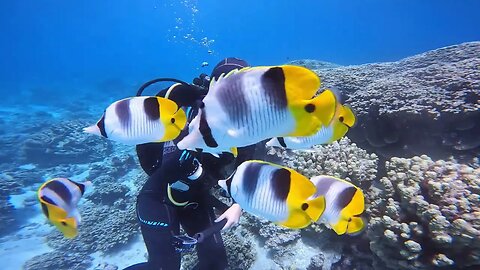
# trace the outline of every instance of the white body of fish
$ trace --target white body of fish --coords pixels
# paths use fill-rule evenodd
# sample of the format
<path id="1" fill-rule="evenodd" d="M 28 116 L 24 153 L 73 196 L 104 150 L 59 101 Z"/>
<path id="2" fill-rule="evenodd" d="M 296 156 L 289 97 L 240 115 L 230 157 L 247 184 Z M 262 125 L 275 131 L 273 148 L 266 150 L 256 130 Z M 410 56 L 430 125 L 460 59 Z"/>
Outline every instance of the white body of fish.
<path id="1" fill-rule="evenodd" d="M 279 200 L 275 197 L 272 184 L 272 173 L 279 168 L 271 166 L 262 166 L 258 175 L 256 187 L 252 194 L 244 189 L 249 184 L 244 181 L 251 181 L 250 177 L 244 173 L 249 163 L 245 162 L 238 167 L 236 172 L 233 177 L 231 185 L 231 197 L 246 211 L 257 216 L 273 222 L 281 222 L 287 220 L 289 216 L 289 213 L 286 201 Z M 226 190 L 224 180 L 223 180 L 218 183 Z"/>
<path id="2" fill-rule="evenodd" d="M 165 133 L 165 128 L 160 120 L 160 119 L 151 120 L 144 111 L 144 100 L 148 97 L 134 97 L 129 99 L 128 109 L 129 111 L 129 121 L 125 124 L 121 124 L 126 120 L 117 114 L 116 110 L 120 103 L 128 99 L 118 101 L 112 104 L 106 109 L 105 116 L 105 130 L 109 139 L 131 145 L 135 145 L 150 142 L 160 141 L 163 137 Z"/>
<path id="3" fill-rule="evenodd" d="M 310 180 L 317 188 L 317 193 L 310 198 L 313 199 L 321 195 L 325 196 L 325 211 L 317 222 L 320 223 L 325 223 L 331 225 L 336 224 L 339 220 L 342 209 L 337 206 L 337 201 L 341 199 L 340 196 L 341 192 L 350 187 L 356 187 L 348 182 L 335 179 L 333 182 L 331 177 L 318 176 L 314 176 Z"/>
<path id="4" fill-rule="evenodd" d="M 77 208 L 78 203 L 82 195 L 80 190 L 75 184 L 64 178 L 56 178 L 54 181 L 60 182 L 66 186 L 71 196 L 71 200 L 67 201 L 63 200 L 60 196 L 46 186 L 45 188 L 41 190 L 41 196 L 45 196 L 52 200 L 57 206 L 63 209 L 67 213 L 67 217 L 74 217 L 79 225 L 81 221 L 81 218 Z"/>
<path id="5" fill-rule="evenodd" d="M 329 143 L 333 135 L 333 128 L 331 125 L 326 127 L 322 127 L 317 133 L 311 136 L 301 137 L 283 137 L 287 149 L 299 150 L 312 148 L 315 145 L 325 144 Z M 277 138 L 273 138 L 267 142 L 265 146 L 283 147 L 279 142 Z"/>

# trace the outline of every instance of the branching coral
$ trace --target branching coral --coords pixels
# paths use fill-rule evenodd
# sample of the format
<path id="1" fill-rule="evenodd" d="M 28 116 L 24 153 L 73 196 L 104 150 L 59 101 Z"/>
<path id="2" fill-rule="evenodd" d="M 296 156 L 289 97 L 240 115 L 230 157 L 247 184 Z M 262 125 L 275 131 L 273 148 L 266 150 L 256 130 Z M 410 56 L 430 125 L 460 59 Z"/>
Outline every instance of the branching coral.
<path id="1" fill-rule="evenodd" d="M 371 249 L 377 256 L 377 269 L 430 269 L 434 267 L 445 267 L 456 268 L 463 267 L 480 266 L 480 169 L 476 169 L 450 161 L 433 161 L 428 157 L 424 155 L 410 159 L 393 158 L 386 164 L 387 176 L 382 178 L 378 188 L 372 188 L 368 195 L 372 201 L 368 211 L 371 217 L 368 235 L 371 240 Z"/>

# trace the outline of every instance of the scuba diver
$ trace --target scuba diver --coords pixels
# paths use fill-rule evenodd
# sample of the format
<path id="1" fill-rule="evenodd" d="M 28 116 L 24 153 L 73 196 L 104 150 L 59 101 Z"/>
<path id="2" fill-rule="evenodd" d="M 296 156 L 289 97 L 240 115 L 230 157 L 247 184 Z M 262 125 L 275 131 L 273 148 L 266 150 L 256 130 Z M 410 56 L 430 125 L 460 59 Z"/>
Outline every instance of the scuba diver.
<path id="1" fill-rule="evenodd" d="M 226 178 L 227 165 L 236 167 L 245 160 L 252 159 L 256 145 L 239 148 L 237 158 L 229 153 L 221 154 L 218 158 L 208 154 L 177 149 L 176 143 L 188 133 L 188 123 L 196 114 L 203 98 L 207 94 L 210 78 L 217 78 L 223 73 L 248 66 L 247 62 L 236 58 L 226 58 L 216 65 L 210 77 L 203 73 L 193 80 L 193 85 L 175 79 L 161 78 L 146 83 L 139 89 L 137 96 L 142 94 L 145 88 L 155 83 L 163 81 L 169 81 L 176 82 L 170 88 L 161 90 L 157 95 L 168 98 L 174 101 L 185 110 L 188 120 L 187 125 L 178 138 L 173 141 L 162 143 L 150 143 L 139 145 L 136 148 L 141 167 L 150 176 L 137 196 L 136 213 L 141 226 L 141 230 L 148 253 L 148 261 L 128 267 L 124 270 L 179 270 L 181 265 L 181 252 L 196 247 L 198 262 L 194 269 L 226 269 L 228 264 L 226 251 L 219 231 L 230 227 L 238 223 L 242 210 L 238 204 L 234 203 L 229 207 L 219 201 L 210 194 L 210 189 L 217 184 L 217 180 Z M 215 217 L 214 208 L 224 212 L 217 218 Z M 180 225 L 189 236 L 181 236 Z M 199 237 L 204 232 L 204 237 Z"/>

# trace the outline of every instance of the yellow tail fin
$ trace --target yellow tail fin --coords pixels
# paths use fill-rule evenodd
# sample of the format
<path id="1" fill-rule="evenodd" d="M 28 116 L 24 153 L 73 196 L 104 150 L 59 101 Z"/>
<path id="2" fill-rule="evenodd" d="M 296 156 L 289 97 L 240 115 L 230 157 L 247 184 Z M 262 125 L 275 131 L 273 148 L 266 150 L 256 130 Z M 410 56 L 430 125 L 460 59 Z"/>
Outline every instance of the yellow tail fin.
<path id="1" fill-rule="evenodd" d="M 350 235 L 355 235 L 361 233 L 366 227 L 366 223 L 363 217 L 352 217 L 350 222 L 348 222 L 348 227 L 347 225 L 346 233 Z"/>

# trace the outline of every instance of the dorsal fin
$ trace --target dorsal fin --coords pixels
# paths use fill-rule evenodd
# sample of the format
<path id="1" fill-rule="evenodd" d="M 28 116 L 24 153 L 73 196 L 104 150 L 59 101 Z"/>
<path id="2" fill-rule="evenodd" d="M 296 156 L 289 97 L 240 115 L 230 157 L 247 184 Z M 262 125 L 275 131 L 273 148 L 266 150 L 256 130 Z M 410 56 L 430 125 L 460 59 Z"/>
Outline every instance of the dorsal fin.
<path id="1" fill-rule="evenodd" d="M 212 89 L 213 85 L 214 86 L 216 82 L 215 76 L 214 78 L 212 78 L 209 85 L 209 89 Z"/>

